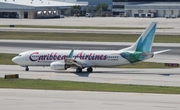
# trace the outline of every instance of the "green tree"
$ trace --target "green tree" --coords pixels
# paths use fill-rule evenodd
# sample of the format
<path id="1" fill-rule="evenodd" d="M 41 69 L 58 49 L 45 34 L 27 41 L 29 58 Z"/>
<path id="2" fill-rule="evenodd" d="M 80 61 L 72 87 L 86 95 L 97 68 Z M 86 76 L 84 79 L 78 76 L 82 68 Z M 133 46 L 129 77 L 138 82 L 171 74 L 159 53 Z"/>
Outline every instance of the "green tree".
<path id="1" fill-rule="evenodd" d="M 73 15 L 79 15 L 81 8 L 81 6 L 77 5 L 75 5 L 65 11 L 65 15 L 68 16 L 73 16 L 71 15 L 75 16 Z"/>
<path id="2" fill-rule="evenodd" d="M 108 9 L 108 5 L 106 4 L 101 4 L 99 3 L 96 7 L 96 11 L 101 10 L 102 7 L 102 11 L 107 11 Z"/>
<path id="3" fill-rule="evenodd" d="M 79 5 L 75 5 L 71 8 L 74 9 L 81 10 L 81 6 Z"/>
<path id="4" fill-rule="evenodd" d="M 72 9 L 71 12 L 72 15 L 78 15 L 80 12 L 80 10 L 76 9 Z"/>
<path id="5" fill-rule="evenodd" d="M 65 16 L 71 16 L 71 8 L 70 8 L 65 11 Z"/>
<path id="6" fill-rule="evenodd" d="M 71 9 L 71 15 L 76 15 L 77 16 L 78 15 L 79 16 L 81 8 L 81 6 L 79 5 L 74 5 Z"/>
<path id="7" fill-rule="evenodd" d="M 92 13 L 91 7 L 90 9 L 89 6 L 86 10 L 87 13 Z"/>

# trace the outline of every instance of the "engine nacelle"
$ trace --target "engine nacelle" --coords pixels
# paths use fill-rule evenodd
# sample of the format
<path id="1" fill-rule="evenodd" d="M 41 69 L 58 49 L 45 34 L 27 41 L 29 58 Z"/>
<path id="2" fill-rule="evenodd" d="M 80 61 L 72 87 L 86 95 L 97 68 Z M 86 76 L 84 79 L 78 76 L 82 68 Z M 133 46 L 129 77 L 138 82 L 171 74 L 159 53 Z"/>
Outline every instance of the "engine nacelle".
<path id="1" fill-rule="evenodd" d="M 61 62 L 57 61 L 59 62 L 53 62 L 50 64 L 50 68 L 53 70 L 66 70 L 65 65 L 66 64 Z"/>

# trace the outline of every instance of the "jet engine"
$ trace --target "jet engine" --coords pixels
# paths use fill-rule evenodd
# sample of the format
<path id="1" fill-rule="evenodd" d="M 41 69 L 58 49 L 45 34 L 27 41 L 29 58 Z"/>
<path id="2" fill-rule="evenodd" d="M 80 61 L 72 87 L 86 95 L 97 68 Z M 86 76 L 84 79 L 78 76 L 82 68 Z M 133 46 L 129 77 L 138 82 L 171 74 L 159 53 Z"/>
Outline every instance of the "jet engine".
<path id="1" fill-rule="evenodd" d="M 57 61 L 59 62 L 53 62 L 50 64 L 50 68 L 53 70 L 66 70 L 67 69 L 65 65 L 66 64 L 61 62 Z"/>

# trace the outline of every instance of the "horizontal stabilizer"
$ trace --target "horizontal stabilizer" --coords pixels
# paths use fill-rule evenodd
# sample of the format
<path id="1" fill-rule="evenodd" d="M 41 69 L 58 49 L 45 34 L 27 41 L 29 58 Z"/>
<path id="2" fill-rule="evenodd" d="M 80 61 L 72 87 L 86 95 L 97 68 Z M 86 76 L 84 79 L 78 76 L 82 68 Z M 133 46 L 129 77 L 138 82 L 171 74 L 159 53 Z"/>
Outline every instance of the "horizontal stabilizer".
<path id="1" fill-rule="evenodd" d="M 154 55 L 157 54 L 163 53 L 171 50 L 172 49 L 167 49 L 169 50 L 165 50 L 154 52 L 153 51 Z"/>

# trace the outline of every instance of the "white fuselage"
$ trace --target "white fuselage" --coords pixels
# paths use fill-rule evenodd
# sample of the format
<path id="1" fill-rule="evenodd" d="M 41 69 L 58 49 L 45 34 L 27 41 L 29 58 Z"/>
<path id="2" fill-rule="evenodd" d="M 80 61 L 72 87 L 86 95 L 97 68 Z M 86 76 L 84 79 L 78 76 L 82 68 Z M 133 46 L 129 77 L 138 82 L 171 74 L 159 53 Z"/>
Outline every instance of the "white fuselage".
<path id="1" fill-rule="evenodd" d="M 130 64 L 146 60 L 147 59 L 151 58 L 156 54 L 168 51 L 170 50 L 159 51 L 157 52 L 151 52 L 152 44 L 154 40 L 155 33 L 157 24 L 157 22 L 151 22 L 151 23 L 146 29 L 140 36 L 134 44 L 127 48 L 118 51 L 96 50 L 73 50 L 75 49 L 69 50 L 36 50 L 23 52 L 21 53 L 17 56 L 12 59 L 12 61 L 19 65 L 24 66 L 26 67 L 25 71 L 29 71 L 28 65 L 29 66 L 50 66 L 52 70 L 65 70 L 69 68 L 75 67 L 77 73 L 81 73 L 83 68 L 87 68 L 87 72 L 91 73 L 93 71 L 92 67 L 118 66 L 123 65 Z"/>
<path id="2" fill-rule="evenodd" d="M 73 59 L 77 60 L 75 61 L 80 61 L 81 63 L 91 67 L 108 66 L 115 66 L 127 64 L 130 62 L 120 56 L 120 51 L 115 51 L 93 50 L 75 50 L 73 55 Z M 67 58 L 71 50 L 35 50 L 31 51 L 28 51 L 21 53 L 13 59 L 13 63 L 14 62 L 22 66 L 50 66 L 51 63 L 57 61 L 64 62 L 65 58 Z"/>

